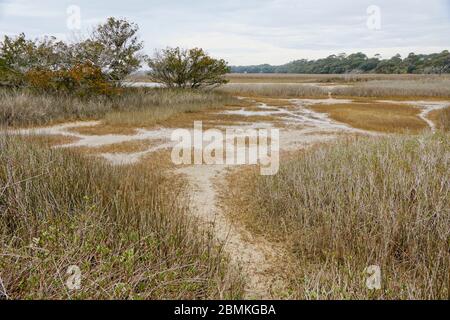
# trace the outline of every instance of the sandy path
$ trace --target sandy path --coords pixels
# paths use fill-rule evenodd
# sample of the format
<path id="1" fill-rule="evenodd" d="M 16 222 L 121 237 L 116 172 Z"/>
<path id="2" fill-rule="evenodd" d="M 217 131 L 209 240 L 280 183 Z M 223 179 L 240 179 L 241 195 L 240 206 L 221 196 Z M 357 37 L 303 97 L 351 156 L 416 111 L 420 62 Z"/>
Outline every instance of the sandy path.
<path id="1" fill-rule="evenodd" d="M 256 238 L 247 230 L 241 226 L 232 222 L 226 212 L 218 205 L 219 192 L 215 185 L 223 183 L 225 176 L 236 166 L 216 165 L 195 165 L 179 169 L 175 172 L 184 174 L 190 184 L 193 211 L 199 219 L 212 228 L 217 239 L 224 244 L 224 249 L 229 255 L 233 263 L 240 266 L 246 280 L 245 299 L 281 299 L 287 293 L 282 271 L 280 267 L 288 256 L 282 248 L 260 237 Z M 367 133 L 330 120 L 325 115 L 314 112 L 304 107 L 316 103 L 321 101 L 292 100 L 298 107 L 295 112 L 282 107 L 276 107 L 261 103 L 259 107 L 260 111 L 252 111 L 240 110 L 223 112 L 229 114 L 238 114 L 242 116 L 269 115 L 279 115 L 286 121 L 298 127 L 299 123 L 304 126 L 301 128 L 280 130 L 280 150 L 298 150 L 319 142 L 325 142 L 334 139 L 337 132 L 350 132 Z"/>
<path id="2" fill-rule="evenodd" d="M 287 253 L 280 247 L 267 241 L 261 237 L 256 237 L 250 232 L 238 224 L 230 221 L 230 217 L 219 205 L 219 195 L 227 190 L 217 190 L 218 185 L 222 186 L 226 176 L 233 170 L 239 170 L 240 166 L 214 165 L 194 165 L 175 170 L 177 174 L 182 173 L 190 184 L 192 211 L 198 219 L 204 223 L 206 227 L 212 227 L 216 237 L 224 246 L 224 251 L 229 254 L 233 264 L 239 266 L 246 281 L 244 296 L 247 299 L 282 299 L 287 293 L 286 287 L 283 277 L 283 272 L 280 272 L 280 266 L 287 258 Z M 308 129 L 286 130 L 281 132 L 280 141 L 284 141 L 282 145 L 283 150 L 298 150 L 314 143 L 329 141 L 335 137 L 331 133 L 327 136 L 322 129 L 306 128 Z"/>
<path id="3" fill-rule="evenodd" d="M 283 286 L 283 282 L 279 274 L 274 269 L 274 261 L 283 257 L 283 253 L 268 243 L 260 239 L 254 239 L 251 233 L 231 223 L 218 204 L 218 194 L 214 185 L 216 181 L 223 181 L 227 168 L 223 165 L 200 165 L 196 166 L 190 166 L 176 171 L 185 175 L 189 182 L 191 187 L 191 195 L 193 212 L 207 227 L 211 226 L 217 239 L 224 245 L 224 250 L 229 254 L 233 264 L 242 268 L 241 271 L 246 281 L 245 294 L 245 298 L 250 299 L 265 299 L 280 298 L 280 294 L 284 291 Z"/>

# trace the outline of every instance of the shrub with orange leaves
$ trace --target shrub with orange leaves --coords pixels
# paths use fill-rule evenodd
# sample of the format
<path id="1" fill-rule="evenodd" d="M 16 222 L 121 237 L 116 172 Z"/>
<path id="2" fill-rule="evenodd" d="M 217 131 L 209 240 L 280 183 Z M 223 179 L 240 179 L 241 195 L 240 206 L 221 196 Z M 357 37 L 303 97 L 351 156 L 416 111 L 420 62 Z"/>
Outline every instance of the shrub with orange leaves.
<path id="1" fill-rule="evenodd" d="M 83 95 L 90 94 L 96 94 L 109 95 L 117 93 L 118 89 L 113 86 L 106 78 L 99 67 L 94 65 L 90 63 L 85 63 L 76 65 L 67 71 L 68 78 L 68 83 L 75 83 L 75 89 L 78 93 Z"/>
<path id="2" fill-rule="evenodd" d="M 80 96 L 87 96 L 96 94 L 105 95 L 112 95 L 120 93 L 120 89 L 115 87 L 106 78 L 99 67 L 94 65 L 91 63 L 85 63 L 83 64 L 78 64 L 66 70 L 66 69 L 54 71 L 46 69 L 32 69 L 25 74 L 26 83 L 34 90 L 45 92 L 56 92 L 73 93 Z"/>
<path id="3" fill-rule="evenodd" d="M 38 69 L 32 69 L 25 73 L 25 83 L 30 87 L 39 91 L 43 91 L 47 92 L 50 91 L 55 90 L 54 81 L 55 72 L 50 70 Z"/>

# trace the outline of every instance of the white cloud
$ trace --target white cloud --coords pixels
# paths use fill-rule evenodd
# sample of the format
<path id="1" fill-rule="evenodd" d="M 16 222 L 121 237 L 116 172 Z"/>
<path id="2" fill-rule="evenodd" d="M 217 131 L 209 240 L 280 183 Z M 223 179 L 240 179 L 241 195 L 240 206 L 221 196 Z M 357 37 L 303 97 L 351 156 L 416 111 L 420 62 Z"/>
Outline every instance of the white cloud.
<path id="1" fill-rule="evenodd" d="M 4 1 L 0 3 L 2 15 L 7 18 L 44 18 L 55 17 L 61 14 L 53 9 L 54 8 L 42 7 L 38 2 L 24 1 Z"/>
<path id="2" fill-rule="evenodd" d="M 370 54 L 380 53 L 384 56 L 390 56 L 397 53 L 406 54 L 412 51 L 423 53 L 450 49 L 450 0 L 399 0 L 395 1 L 381 0 L 328 0 L 305 1 L 295 0 L 230 0 L 226 1 L 192 0 L 128 0 L 92 1 L 84 0 L 62 1 L 52 0 L 32 1 L 16 0 L 0 1 L 0 30 L 9 34 L 23 32 L 32 37 L 48 34 L 57 35 L 64 38 L 71 35 L 65 24 L 67 6 L 73 4 L 81 7 L 83 30 L 87 30 L 95 24 L 109 16 L 125 17 L 139 24 L 147 52 L 151 53 L 153 49 L 168 46 L 201 46 L 214 55 L 226 59 L 232 64 L 255 64 L 264 63 L 281 64 L 295 59 L 323 57 L 334 53 L 360 51 Z M 381 30 L 369 30 L 366 25 L 367 6 L 377 4 L 381 10 Z"/>

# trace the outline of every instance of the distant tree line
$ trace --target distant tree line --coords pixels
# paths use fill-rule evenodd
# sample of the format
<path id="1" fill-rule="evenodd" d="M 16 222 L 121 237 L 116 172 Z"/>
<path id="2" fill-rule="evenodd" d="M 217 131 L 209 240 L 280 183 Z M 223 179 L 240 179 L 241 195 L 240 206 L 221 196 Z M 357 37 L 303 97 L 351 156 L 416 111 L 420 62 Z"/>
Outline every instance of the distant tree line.
<path id="1" fill-rule="evenodd" d="M 275 66 L 267 64 L 248 66 L 232 66 L 230 70 L 234 73 L 288 73 L 311 74 L 334 74 L 357 73 L 403 74 L 437 74 L 450 73 L 450 52 L 446 50 L 440 53 L 428 54 L 420 54 L 410 53 L 407 57 L 403 58 L 398 54 L 389 59 L 382 59 L 380 55 L 376 55 L 370 58 L 363 53 L 360 52 L 348 55 L 344 53 L 337 55 L 332 55 L 326 58 L 314 60 L 301 59 L 293 61 L 283 65 Z"/>
<path id="2" fill-rule="evenodd" d="M 127 76 L 136 71 L 146 62 L 150 68 L 149 75 L 153 81 L 162 83 L 168 87 L 189 88 L 195 89 L 199 88 L 219 85 L 227 81 L 223 76 L 230 71 L 226 61 L 211 58 L 202 49 L 196 48 L 191 49 L 169 48 L 155 52 L 154 56 L 150 58 L 142 53 L 143 42 L 139 40 L 137 25 L 124 19 L 117 19 L 110 16 L 105 23 L 99 24 L 87 38 L 79 41 L 70 43 L 59 40 L 53 37 L 45 37 L 41 39 L 27 39 L 24 33 L 14 37 L 6 36 L 0 43 L 0 87 L 21 88 L 30 88 L 38 91 L 75 93 L 80 95 L 99 94 L 114 94 L 120 92 L 121 81 Z"/>

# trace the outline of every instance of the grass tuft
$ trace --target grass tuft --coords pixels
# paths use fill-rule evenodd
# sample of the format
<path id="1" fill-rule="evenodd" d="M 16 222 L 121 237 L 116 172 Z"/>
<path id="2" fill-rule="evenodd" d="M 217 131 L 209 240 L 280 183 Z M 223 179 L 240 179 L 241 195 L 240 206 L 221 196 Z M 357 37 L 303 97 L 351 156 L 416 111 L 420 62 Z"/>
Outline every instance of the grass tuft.
<path id="1" fill-rule="evenodd" d="M 450 131 L 450 107 L 447 107 L 447 108 L 435 110 L 431 112 L 430 111 L 429 117 L 436 125 L 437 128 L 441 130 L 446 132 Z"/>
<path id="2" fill-rule="evenodd" d="M 428 127 L 426 123 L 418 117 L 420 109 L 415 107 L 404 105 L 387 103 L 389 104 L 377 103 L 373 102 L 361 104 L 356 103 L 331 105 L 318 105 L 309 107 L 315 111 L 326 113 L 333 119 L 340 122 L 348 124 L 353 127 L 365 130 L 369 130 L 381 132 L 398 133 L 404 132 L 415 133 L 420 132 Z"/>
<path id="3" fill-rule="evenodd" d="M 381 138 L 363 138 L 345 141 L 307 151 L 282 165 L 277 176 L 259 176 L 257 172 L 248 173 L 245 188 L 237 188 L 234 182 L 233 203 L 234 218 L 239 219 L 255 231 L 282 242 L 289 248 L 296 261 L 292 266 L 290 274 L 290 288 L 298 298 L 317 299 L 362 299 L 371 298 L 394 299 L 447 299 L 449 294 L 449 265 L 448 246 L 450 218 L 450 183 L 448 177 L 449 170 L 450 135 L 441 133 L 434 135 L 428 134 L 414 137 L 396 136 Z M 363 271 L 370 265 L 380 265 L 382 274 L 382 290 L 370 292 L 365 285 L 367 276 Z"/>
<path id="4" fill-rule="evenodd" d="M 184 183 L 164 175 L 158 169 L 148 170 L 146 166 L 113 167 L 92 159 L 88 159 L 73 151 L 48 149 L 39 144 L 33 144 L 21 138 L 0 136 L 0 277 L 10 298 L 15 299 L 184 299 L 237 298 L 242 296 L 242 280 L 228 268 L 226 257 L 208 232 L 199 229 L 197 222 L 190 218 Z M 82 276 L 80 290 L 69 290 L 66 286 L 67 270 L 70 265 L 79 266 Z"/>

